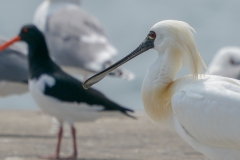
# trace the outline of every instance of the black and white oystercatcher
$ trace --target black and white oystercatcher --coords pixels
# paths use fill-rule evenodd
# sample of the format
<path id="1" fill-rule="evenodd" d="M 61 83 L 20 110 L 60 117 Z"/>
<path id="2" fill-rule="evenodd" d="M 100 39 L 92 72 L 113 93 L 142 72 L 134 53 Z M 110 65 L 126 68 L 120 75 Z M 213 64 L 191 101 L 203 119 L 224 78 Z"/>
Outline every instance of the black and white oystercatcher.
<path id="1" fill-rule="evenodd" d="M 85 11 L 81 6 L 81 0 L 42 0 L 42 2 L 35 11 L 33 23 L 38 27 L 38 29 L 44 33 L 50 55 L 50 56 L 54 58 L 54 62 L 58 65 L 60 65 L 63 70 L 73 75 L 80 75 L 83 81 L 85 80 L 94 74 L 99 72 L 114 63 L 114 58 L 117 54 L 117 50 L 111 43 L 104 29 L 101 24 L 96 18 Z M 135 77 L 133 73 L 123 68 L 119 68 L 108 74 L 112 77 L 124 79 L 131 80 Z M 51 130 L 55 132 L 56 124 L 56 120 Z"/>
<path id="2" fill-rule="evenodd" d="M 56 65 L 50 57 L 49 54 L 44 35 L 33 25 L 27 25 L 22 28 L 19 35 L 10 41 L 0 46 L 0 51 L 3 50 L 17 41 L 25 41 L 28 45 L 29 54 L 28 52 L 29 70 L 29 89 L 31 94 L 36 102 L 43 111 L 57 118 L 61 123 L 60 128 L 59 126 L 58 141 L 55 155 L 46 158 L 53 159 L 58 159 L 59 157 L 61 140 L 63 131 L 62 124 L 64 121 L 70 124 L 72 133 L 73 141 L 73 155 L 67 159 L 73 159 L 77 158 L 77 154 L 76 133 L 73 123 L 77 121 L 91 121 L 96 119 L 102 116 L 108 116 L 112 115 L 115 111 L 120 112 L 127 116 L 132 117 L 128 112 L 133 112 L 133 110 L 125 108 L 115 103 L 110 100 L 97 90 L 91 89 L 87 90 L 87 91 L 82 88 L 82 83 L 76 79 L 72 77 L 60 69 L 60 67 Z"/>

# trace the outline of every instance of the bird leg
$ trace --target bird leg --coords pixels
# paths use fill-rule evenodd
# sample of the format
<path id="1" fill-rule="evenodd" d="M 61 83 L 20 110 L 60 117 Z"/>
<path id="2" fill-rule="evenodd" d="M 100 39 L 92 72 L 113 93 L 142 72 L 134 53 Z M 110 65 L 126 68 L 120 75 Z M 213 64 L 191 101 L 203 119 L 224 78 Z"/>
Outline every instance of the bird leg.
<path id="1" fill-rule="evenodd" d="M 78 155 L 77 151 L 77 147 L 76 134 L 76 130 L 74 126 L 72 124 L 71 129 L 72 136 L 73 142 L 73 152 L 72 156 L 71 156 L 67 158 L 62 159 L 64 160 L 73 160 L 77 158 L 77 153 Z"/>
<path id="2" fill-rule="evenodd" d="M 76 134 L 76 130 L 74 126 L 71 127 L 72 132 L 73 142 L 73 150 L 74 148 L 73 156 L 77 158 L 77 143 Z"/>
<path id="3" fill-rule="evenodd" d="M 42 159 L 47 159 L 54 160 L 59 159 L 60 155 L 59 157 L 60 151 L 61 142 L 63 130 L 62 123 L 59 128 L 58 136 L 58 140 L 57 145 L 56 152 L 53 156 L 43 157 L 39 157 Z"/>

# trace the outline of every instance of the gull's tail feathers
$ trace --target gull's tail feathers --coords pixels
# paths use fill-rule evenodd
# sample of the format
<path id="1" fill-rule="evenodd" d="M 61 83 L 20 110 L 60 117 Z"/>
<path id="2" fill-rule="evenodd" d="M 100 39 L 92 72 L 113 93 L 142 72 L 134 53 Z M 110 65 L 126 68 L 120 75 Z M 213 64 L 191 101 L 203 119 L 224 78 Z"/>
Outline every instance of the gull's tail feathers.
<path id="1" fill-rule="evenodd" d="M 118 69 L 117 69 L 110 73 L 109 75 L 115 77 L 127 80 L 129 80 L 129 81 L 134 79 L 135 77 L 135 75 L 131 72 L 127 70 L 121 69 L 122 68 Z"/>

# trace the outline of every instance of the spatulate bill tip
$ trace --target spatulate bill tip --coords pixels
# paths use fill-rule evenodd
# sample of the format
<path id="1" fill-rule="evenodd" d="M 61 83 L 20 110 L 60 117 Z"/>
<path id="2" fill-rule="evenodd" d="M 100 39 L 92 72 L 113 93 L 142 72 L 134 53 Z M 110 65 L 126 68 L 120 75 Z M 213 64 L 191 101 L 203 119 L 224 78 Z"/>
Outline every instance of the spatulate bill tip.
<path id="1" fill-rule="evenodd" d="M 82 85 L 85 90 L 87 90 L 91 87 L 85 83 L 82 84 Z"/>

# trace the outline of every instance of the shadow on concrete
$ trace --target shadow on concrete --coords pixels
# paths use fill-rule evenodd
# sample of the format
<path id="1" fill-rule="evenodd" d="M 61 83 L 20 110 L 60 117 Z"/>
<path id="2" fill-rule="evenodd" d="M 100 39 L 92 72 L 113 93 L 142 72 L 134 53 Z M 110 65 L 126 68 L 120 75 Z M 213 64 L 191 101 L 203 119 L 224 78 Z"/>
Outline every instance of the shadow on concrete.
<path id="1" fill-rule="evenodd" d="M 44 139 L 52 139 L 54 138 L 55 140 L 56 136 L 57 135 L 40 135 L 26 134 L 0 134 L 0 138 L 27 138 L 25 139 L 29 138 Z M 63 138 L 65 138 L 64 136 Z"/>

